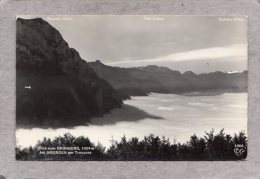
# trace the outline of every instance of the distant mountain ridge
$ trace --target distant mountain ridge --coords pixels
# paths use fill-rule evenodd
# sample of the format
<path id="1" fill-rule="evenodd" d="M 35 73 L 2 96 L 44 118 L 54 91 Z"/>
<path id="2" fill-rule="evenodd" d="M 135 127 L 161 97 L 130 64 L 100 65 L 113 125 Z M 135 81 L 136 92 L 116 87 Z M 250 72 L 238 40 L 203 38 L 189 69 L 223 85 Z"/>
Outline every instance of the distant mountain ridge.
<path id="1" fill-rule="evenodd" d="M 209 91 L 224 92 L 243 92 L 247 90 L 247 71 L 239 73 L 226 73 L 218 71 L 210 73 L 200 74 L 196 74 L 192 71 L 188 71 L 184 73 L 180 73 L 179 71 L 174 71 L 166 67 L 160 67 L 155 65 L 151 65 L 144 67 L 140 67 L 124 68 L 107 66 L 99 61 L 94 62 L 88 62 L 89 66 L 102 78 L 106 80 L 116 89 L 121 90 L 125 90 L 130 95 L 137 95 L 135 91 L 140 91 L 140 95 L 146 94 L 151 92 L 172 93 L 201 92 Z"/>
<path id="2" fill-rule="evenodd" d="M 69 47 L 67 43 L 62 37 L 60 33 L 48 23 L 40 18 L 27 20 L 18 18 L 17 23 L 16 72 L 17 81 L 16 84 L 16 113 L 17 125 L 29 125 L 29 124 L 42 126 L 71 126 L 80 122 L 83 124 L 89 120 L 92 116 L 100 116 L 117 107 L 121 107 L 122 101 L 120 96 L 108 82 L 102 79 L 90 68 L 85 60 L 81 59 L 78 52 L 74 49 Z"/>

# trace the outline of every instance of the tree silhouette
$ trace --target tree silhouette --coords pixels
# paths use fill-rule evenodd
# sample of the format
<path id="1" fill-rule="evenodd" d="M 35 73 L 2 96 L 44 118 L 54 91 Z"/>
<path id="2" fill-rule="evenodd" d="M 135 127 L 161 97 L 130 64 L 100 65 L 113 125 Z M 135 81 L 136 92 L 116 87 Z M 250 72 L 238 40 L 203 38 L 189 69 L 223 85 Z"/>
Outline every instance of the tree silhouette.
<path id="1" fill-rule="evenodd" d="M 141 139 L 134 137 L 127 139 L 125 135 L 118 142 L 112 138 L 110 147 L 106 150 L 104 146 L 100 143 L 96 145 L 90 141 L 88 137 L 81 136 L 77 137 L 67 133 L 62 136 L 55 137 L 54 139 L 44 138 L 33 147 L 22 148 L 21 146 L 16 147 L 16 159 L 19 160 L 116 160 L 123 161 L 128 160 L 139 161 L 157 160 L 161 161 L 180 160 L 239 160 L 247 158 L 247 138 L 244 132 L 241 131 L 233 137 L 229 134 L 225 134 L 223 128 L 219 133 L 215 134 L 213 128 L 210 132 L 206 132 L 204 137 L 197 137 L 195 134 L 191 136 L 188 142 L 182 144 L 180 143 L 176 144 L 175 141 L 172 145 L 169 138 L 161 137 L 151 134 Z M 69 147 L 77 147 L 81 149 L 90 148 L 91 154 L 82 155 L 77 153 L 73 155 L 47 154 L 41 154 L 38 148 L 42 149 L 46 148 Z M 236 145 L 243 146 L 243 151 L 240 156 L 234 152 Z"/>

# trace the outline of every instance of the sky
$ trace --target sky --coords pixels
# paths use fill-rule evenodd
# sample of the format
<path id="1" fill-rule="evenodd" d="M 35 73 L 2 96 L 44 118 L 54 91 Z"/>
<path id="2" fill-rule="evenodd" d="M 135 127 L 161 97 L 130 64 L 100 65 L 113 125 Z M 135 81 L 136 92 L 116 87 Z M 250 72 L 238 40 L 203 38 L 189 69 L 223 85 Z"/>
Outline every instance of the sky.
<path id="1" fill-rule="evenodd" d="M 162 66 L 183 72 L 188 71 L 192 71 L 196 73 L 206 73 L 216 71 L 240 71 L 247 70 L 247 18 L 239 16 L 240 17 L 232 16 L 227 17 L 217 16 L 156 16 L 146 15 L 139 16 L 125 15 L 88 15 L 86 16 L 18 16 L 24 18 L 31 18 L 40 17 L 47 21 L 59 31 L 68 43 L 70 47 L 75 48 L 80 54 L 81 58 L 89 62 L 98 60 L 107 65 L 125 67 L 134 67 L 152 65 Z"/>

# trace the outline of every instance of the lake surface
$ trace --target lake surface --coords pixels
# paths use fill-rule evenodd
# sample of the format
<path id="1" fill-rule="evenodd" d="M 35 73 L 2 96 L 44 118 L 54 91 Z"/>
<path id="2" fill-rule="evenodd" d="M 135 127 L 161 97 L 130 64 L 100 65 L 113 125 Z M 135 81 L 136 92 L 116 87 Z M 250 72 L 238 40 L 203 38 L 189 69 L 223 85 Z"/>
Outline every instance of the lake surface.
<path id="1" fill-rule="evenodd" d="M 190 136 L 194 134 L 201 136 L 205 135 L 205 131 L 209 131 L 213 128 L 217 132 L 224 127 L 226 133 L 231 134 L 237 133 L 242 130 L 247 132 L 247 93 L 228 93 L 216 95 L 202 95 L 198 93 L 191 93 L 186 95 L 164 94 L 152 93 L 148 96 L 134 97 L 130 100 L 124 101 L 125 105 L 120 109 L 116 109 L 102 117 L 92 119 L 92 123 L 88 126 L 80 126 L 69 129 L 62 128 L 56 129 L 42 129 L 38 128 L 28 129 L 16 129 L 16 136 L 17 144 L 26 147 L 30 145 L 35 145 L 38 141 L 44 137 L 48 137 L 52 138 L 59 135 L 63 135 L 64 133 L 68 132 L 75 136 L 88 136 L 92 142 L 96 144 L 99 142 L 106 147 L 110 146 L 112 137 L 115 140 L 119 140 L 124 134 L 127 138 L 132 137 L 137 137 L 142 138 L 146 135 L 153 134 L 169 138 L 171 142 L 184 142 L 188 141 Z"/>

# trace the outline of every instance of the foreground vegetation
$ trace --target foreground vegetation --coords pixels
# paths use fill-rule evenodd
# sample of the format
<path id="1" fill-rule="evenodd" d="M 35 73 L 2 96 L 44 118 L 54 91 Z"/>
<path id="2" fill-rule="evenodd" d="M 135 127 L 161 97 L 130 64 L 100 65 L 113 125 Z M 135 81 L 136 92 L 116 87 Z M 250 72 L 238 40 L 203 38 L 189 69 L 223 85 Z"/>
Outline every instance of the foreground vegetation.
<path id="1" fill-rule="evenodd" d="M 88 137 L 75 137 L 68 133 L 65 134 L 54 139 L 45 138 L 37 143 L 34 147 L 23 148 L 18 146 L 16 149 L 16 159 L 19 160 L 111 160 L 115 161 L 119 160 L 136 161 L 146 161 L 150 160 L 157 161 L 169 161 L 192 160 L 238 160 L 245 159 L 247 155 L 247 138 L 244 132 L 241 131 L 233 136 L 224 133 L 224 129 L 219 132 L 220 133 L 214 134 L 214 129 L 209 132 L 206 132 L 204 137 L 199 137 L 195 135 L 191 136 L 188 142 L 182 144 L 180 143 L 171 143 L 169 139 L 164 137 L 161 138 L 152 134 L 146 136 L 141 140 L 135 137 L 128 139 L 124 136 L 120 141 L 111 140 L 111 146 L 107 150 L 99 143 L 96 145 L 89 140 Z M 39 149 L 54 148 L 58 147 L 77 147 L 79 151 L 71 155 L 58 153 L 56 154 L 42 154 Z M 235 154 L 234 150 L 236 144 L 240 144 L 244 145 L 244 152 L 239 155 Z M 80 152 L 91 152 L 91 154 L 80 154 Z M 69 152 L 67 149 L 65 152 Z"/>

